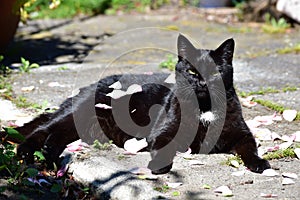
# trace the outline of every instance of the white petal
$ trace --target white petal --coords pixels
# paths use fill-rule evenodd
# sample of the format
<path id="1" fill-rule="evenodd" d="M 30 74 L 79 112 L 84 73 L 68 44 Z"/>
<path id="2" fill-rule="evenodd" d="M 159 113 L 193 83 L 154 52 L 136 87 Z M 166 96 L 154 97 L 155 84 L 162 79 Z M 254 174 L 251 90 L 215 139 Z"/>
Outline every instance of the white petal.
<path id="1" fill-rule="evenodd" d="M 176 182 L 172 183 L 170 182 L 166 182 L 167 186 L 171 188 L 176 188 L 182 185 L 184 183 L 180 182 Z"/>
<path id="2" fill-rule="evenodd" d="M 289 142 L 285 142 L 279 145 L 279 149 L 284 150 L 291 146 L 293 143 L 292 141 L 287 141 Z"/>
<path id="3" fill-rule="evenodd" d="M 203 165 L 205 164 L 201 161 L 197 160 L 190 160 L 189 163 L 189 165 Z"/>
<path id="4" fill-rule="evenodd" d="M 300 142 L 300 131 L 298 131 L 293 134 L 294 136 L 294 141 L 296 142 Z"/>
<path id="5" fill-rule="evenodd" d="M 175 74 L 176 73 L 171 73 L 164 82 L 167 83 L 171 84 L 175 84 L 176 83 Z"/>
<path id="6" fill-rule="evenodd" d="M 276 170 L 271 169 L 267 169 L 263 171 L 262 175 L 270 177 L 278 176 L 280 174 L 275 171 Z"/>
<path id="7" fill-rule="evenodd" d="M 221 186 L 214 190 L 215 193 L 221 193 L 223 197 L 224 196 L 228 197 L 233 196 L 233 194 L 231 190 L 230 190 L 228 186 Z"/>
<path id="8" fill-rule="evenodd" d="M 294 120 L 296 118 L 297 112 L 296 110 L 284 110 L 282 116 L 283 114 L 283 118 L 286 120 L 290 122 Z"/>
<path id="9" fill-rule="evenodd" d="M 139 150 L 143 149 L 143 148 L 148 146 L 148 142 L 147 144 L 146 139 L 138 140 L 135 138 L 134 138 L 127 140 L 124 144 L 124 149 L 129 152 L 134 154 L 138 152 Z"/>
<path id="10" fill-rule="evenodd" d="M 106 96 L 109 96 L 113 98 L 113 99 L 117 99 L 121 98 L 121 97 L 126 95 L 127 93 L 121 90 L 118 90 L 117 89 L 113 90 L 110 94 L 109 92 Z"/>
<path id="11" fill-rule="evenodd" d="M 237 171 L 232 173 L 231 175 L 236 176 L 243 176 L 245 173 L 244 169 L 243 171 Z"/>
<path id="12" fill-rule="evenodd" d="M 99 103 L 94 106 L 100 108 L 105 109 L 112 109 L 112 107 L 108 105 L 100 103 Z"/>
<path id="13" fill-rule="evenodd" d="M 297 179 L 298 178 L 297 174 L 293 173 L 286 172 L 282 173 L 282 175 L 283 177 Z"/>
<path id="14" fill-rule="evenodd" d="M 253 128 L 252 130 L 251 128 L 252 134 L 253 132 L 254 137 L 258 138 L 260 140 L 267 141 L 272 140 L 272 133 L 269 129 L 265 128 Z"/>
<path id="15" fill-rule="evenodd" d="M 280 135 L 274 132 L 271 133 L 272 140 L 280 139 L 281 141 L 282 137 Z"/>
<path id="16" fill-rule="evenodd" d="M 288 185 L 295 184 L 295 183 L 292 179 L 288 178 L 283 178 L 282 183 L 282 185 Z"/>
<path id="17" fill-rule="evenodd" d="M 233 160 L 230 161 L 231 166 L 236 167 L 234 168 L 239 168 L 240 164 L 237 162 L 239 161 Z"/>
<path id="18" fill-rule="evenodd" d="M 298 158 L 299 160 L 300 158 L 300 148 L 295 148 L 294 151 L 296 155 Z"/>
<path id="19" fill-rule="evenodd" d="M 109 86 L 109 88 L 111 88 L 115 89 L 120 90 L 122 87 L 121 83 L 118 81 Z"/>
<path id="20" fill-rule="evenodd" d="M 23 92 L 29 92 L 35 89 L 35 87 L 33 86 L 30 86 L 26 87 L 22 87 L 21 90 Z"/>
<path id="21" fill-rule="evenodd" d="M 142 90 L 142 86 L 137 84 L 132 84 L 134 85 L 129 86 L 126 92 L 128 94 L 133 94 L 139 92 L 143 91 Z"/>

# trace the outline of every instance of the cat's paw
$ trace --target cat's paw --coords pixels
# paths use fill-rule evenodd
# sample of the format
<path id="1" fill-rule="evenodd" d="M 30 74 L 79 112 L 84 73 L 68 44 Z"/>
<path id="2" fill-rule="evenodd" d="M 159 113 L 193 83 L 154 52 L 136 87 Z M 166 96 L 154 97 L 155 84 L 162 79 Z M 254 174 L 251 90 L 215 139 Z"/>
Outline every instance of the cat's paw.
<path id="1" fill-rule="evenodd" d="M 151 160 L 148 166 L 149 169 L 151 170 L 152 174 L 158 175 L 159 174 L 165 174 L 169 172 L 172 168 L 173 163 L 170 164 L 162 168 L 158 169 L 153 166 L 158 166 L 154 164 L 153 163 Z"/>
<path id="2" fill-rule="evenodd" d="M 23 159 L 28 163 L 26 164 L 30 164 L 34 163 L 34 151 L 30 146 L 25 143 L 20 143 L 22 144 L 18 145 L 17 150 L 17 156 L 22 159 Z"/>
<path id="3" fill-rule="evenodd" d="M 246 164 L 246 167 L 252 171 L 252 172 L 261 173 L 266 169 L 272 168 L 271 167 L 268 161 L 260 158 L 259 158 L 257 159 L 253 162 L 249 164 Z"/>

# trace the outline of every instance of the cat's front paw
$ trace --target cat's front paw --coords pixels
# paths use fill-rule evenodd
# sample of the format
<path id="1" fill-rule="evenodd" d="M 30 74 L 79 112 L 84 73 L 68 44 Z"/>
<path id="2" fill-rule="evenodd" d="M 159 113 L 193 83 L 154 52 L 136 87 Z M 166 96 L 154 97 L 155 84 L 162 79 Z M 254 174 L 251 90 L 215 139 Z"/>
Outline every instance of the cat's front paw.
<path id="1" fill-rule="evenodd" d="M 34 163 L 34 155 L 33 155 L 35 150 L 31 148 L 31 146 L 25 143 L 20 143 L 22 144 L 18 145 L 17 150 L 17 155 L 19 158 L 23 159 L 28 163 L 26 164 L 30 164 Z"/>
<path id="2" fill-rule="evenodd" d="M 166 166 L 159 169 L 157 169 L 158 164 L 157 166 L 153 161 L 150 161 L 148 167 L 151 170 L 152 174 L 157 174 L 155 175 L 161 174 L 165 174 L 169 172 L 172 168 L 173 163 L 170 164 Z"/>
<path id="3" fill-rule="evenodd" d="M 246 164 L 246 167 L 252 171 L 252 172 L 261 173 L 266 169 L 272 168 L 271 167 L 268 161 L 260 158 L 259 158 L 257 159 L 253 162 L 248 164 Z"/>

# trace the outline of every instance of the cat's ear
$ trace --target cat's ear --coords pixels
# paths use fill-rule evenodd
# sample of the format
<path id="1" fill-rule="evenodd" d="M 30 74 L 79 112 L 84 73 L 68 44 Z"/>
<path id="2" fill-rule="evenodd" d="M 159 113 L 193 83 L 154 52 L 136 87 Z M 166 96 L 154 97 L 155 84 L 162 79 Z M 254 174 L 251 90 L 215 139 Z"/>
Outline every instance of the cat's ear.
<path id="1" fill-rule="evenodd" d="M 187 59 L 189 55 L 190 57 L 191 55 L 191 54 L 195 49 L 195 48 L 192 44 L 186 37 L 181 34 L 179 34 L 177 42 L 178 55 L 179 59 Z"/>
<path id="2" fill-rule="evenodd" d="M 231 38 L 225 41 L 213 52 L 215 55 L 220 57 L 228 63 L 231 63 L 233 58 L 234 49 L 235 43 L 233 39 Z"/>

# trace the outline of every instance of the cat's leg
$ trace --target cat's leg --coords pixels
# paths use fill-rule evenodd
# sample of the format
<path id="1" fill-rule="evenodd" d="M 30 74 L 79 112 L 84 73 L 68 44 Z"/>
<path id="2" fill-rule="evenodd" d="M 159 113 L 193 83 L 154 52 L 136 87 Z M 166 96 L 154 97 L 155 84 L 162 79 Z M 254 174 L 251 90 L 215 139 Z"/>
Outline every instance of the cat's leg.
<path id="1" fill-rule="evenodd" d="M 34 130 L 45 123 L 51 118 L 52 114 L 53 113 L 45 113 L 40 115 L 31 121 L 27 123 L 26 122 L 23 126 L 15 128 L 20 134 L 26 137 L 27 136 L 34 132 Z M 19 139 L 8 136 L 6 132 L 4 131 L 0 133 L 0 138 L 6 137 L 6 139 L 12 142 L 19 143 L 23 142 L 19 140 Z"/>
<path id="2" fill-rule="evenodd" d="M 172 140 L 171 138 L 163 137 L 158 137 L 153 140 L 147 142 L 151 145 L 150 149 L 151 157 L 152 158 L 148 165 L 148 167 L 152 172 L 154 174 L 163 174 L 168 173 L 171 169 L 173 164 L 173 160 L 176 154 L 176 149 L 177 151 L 176 145 Z"/>
<path id="3" fill-rule="evenodd" d="M 253 136 L 250 131 L 234 146 L 234 151 L 241 156 L 241 158 L 243 161 L 246 167 L 250 169 L 252 171 L 257 173 L 261 173 L 266 169 L 271 168 L 269 162 L 259 157 L 257 153 L 257 148 L 255 140 Z"/>
<path id="4" fill-rule="evenodd" d="M 41 128 L 37 128 L 31 135 L 27 136 L 26 140 L 17 146 L 17 155 L 22 158 L 26 160 L 26 162 L 31 163 L 35 162 L 34 161 L 34 157 L 33 155 L 35 151 L 40 150 L 43 146 L 45 141 L 49 134 L 49 130 L 48 129 L 44 127 L 39 127 Z"/>

